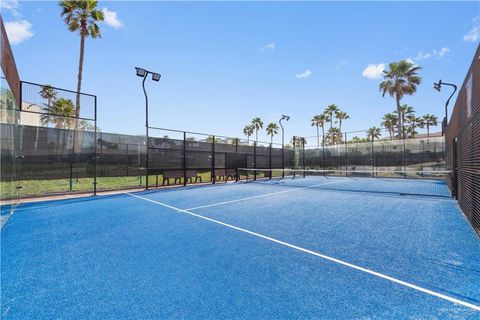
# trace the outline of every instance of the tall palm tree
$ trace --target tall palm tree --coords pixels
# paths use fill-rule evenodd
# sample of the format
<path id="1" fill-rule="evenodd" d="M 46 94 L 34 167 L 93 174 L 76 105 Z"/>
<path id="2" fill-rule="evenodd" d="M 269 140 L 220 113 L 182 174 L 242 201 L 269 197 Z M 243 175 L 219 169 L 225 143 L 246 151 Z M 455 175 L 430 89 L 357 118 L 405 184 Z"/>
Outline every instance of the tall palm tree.
<path id="1" fill-rule="evenodd" d="M 430 126 L 437 126 L 438 124 L 438 118 L 434 115 L 430 114 L 426 114 L 421 118 L 423 118 L 423 122 L 427 130 L 427 138 L 429 138 L 429 134 Z"/>
<path id="2" fill-rule="evenodd" d="M 374 127 L 369 128 L 366 133 L 367 133 L 367 137 L 368 137 L 370 141 L 374 142 L 374 140 L 379 138 L 381 135 L 380 128 L 378 128 L 374 126 Z"/>
<path id="3" fill-rule="evenodd" d="M 43 85 L 42 88 L 39 93 L 42 98 L 46 100 L 47 100 L 47 106 L 50 106 L 51 104 L 52 100 L 55 100 L 57 96 L 57 92 L 56 91 L 52 86 L 48 85 Z"/>
<path id="4" fill-rule="evenodd" d="M 273 123 L 269 123 L 266 128 L 267 136 L 268 134 L 271 138 L 271 143 L 273 143 L 273 136 L 277 134 L 278 134 L 278 132 L 279 128 L 277 124 L 272 122 Z"/>
<path id="5" fill-rule="evenodd" d="M 255 118 L 251 120 L 253 121 L 251 122 L 255 130 L 256 136 L 256 140 L 258 143 L 258 131 L 263 128 L 263 121 L 258 117 Z"/>
<path id="6" fill-rule="evenodd" d="M 64 18 L 64 21 L 70 32 L 79 32 L 80 36 L 80 52 L 78 73 L 77 82 L 77 89 L 75 114 L 76 118 L 80 116 L 80 96 L 83 73 L 83 68 L 85 44 L 85 38 L 90 37 L 93 39 L 101 37 L 100 29 L 98 23 L 104 20 L 104 16 L 103 11 L 97 9 L 97 5 L 98 1 L 94 0 L 66 0 L 58 2 L 60 6 L 62 10 L 61 16 Z"/>
<path id="7" fill-rule="evenodd" d="M 231 143 L 231 144 L 235 145 L 239 145 L 240 143 L 240 139 L 238 138 L 232 138 Z"/>
<path id="8" fill-rule="evenodd" d="M 333 126 L 333 121 L 335 113 L 339 111 L 339 108 L 334 104 L 330 104 L 332 105 L 327 106 L 324 112 L 327 115 L 330 122 L 330 128 L 334 127 Z"/>
<path id="9" fill-rule="evenodd" d="M 324 126 L 326 117 L 325 114 L 318 114 L 314 116 L 313 116 L 311 120 L 311 126 L 315 126 L 316 127 L 317 137 L 317 148 L 321 147 L 320 146 L 319 132 L 319 128 L 322 128 L 322 144 L 323 142 L 325 134 L 324 131 Z"/>
<path id="10" fill-rule="evenodd" d="M 393 138 L 394 133 L 396 124 L 397 123 L 397 119 L 396 115 L 392 113 L 387 113 L 389 114 L 385 114 L 382 119 L 381 126 L 385 127 L 388 131 L 389 132 L 390 140 L 394 139 Z"/>
<path id="11" fill-rule="evenodd" d="M 350 119 L 350 117 L 346 112 L 338 110 L 338 111 L 335 112 L 335 116 L 336 118 L 339 122 L 339 130 L 341 133 L 342 127 L 342 121 L 345 120 Z"/>
<path id="12" fill-rule="evenodd" d="M 50 123 L 55 124 L 55 128 L 62 129 L 71 127 L 73 121 L 73 117 L 75 117 L 75 109 L 72 101 L 69 99 L 59 98 L 61 99 L 54 100 L 52 104 L 42 108 L 45 113 L 40 116 L 40 120 L 42 124 L 46 126 Z"/>
<path id="13" fill-rule="evenodd" d="M 253 125 L 246 125 L 243 130 L 243 133 L 246 137 L 247 135 L 247 144 L 249 144 L 249 140 L 250 136 L 252 136 L 254 132 L 255 129 Z"/>
<path id="14" fill-rule="evenodd" d="M 383 97 L 384 97 L 387 92 L 391 97 L 395 98 L 398 118 L 401 119 L 401 101 L 404 95 L 413 95 L 417 90 L 417 86 L 420 85 L 422 78 L 417 74 L 422 68 L 411 63 L 405 60 L 389 64 L 389 70 L 384 71 L 384 80 L 380 83 L 379 87 Z M 397 129 L 400 139 L 402 136 L 402 125 L 401 121 L 397 121 Z"/>

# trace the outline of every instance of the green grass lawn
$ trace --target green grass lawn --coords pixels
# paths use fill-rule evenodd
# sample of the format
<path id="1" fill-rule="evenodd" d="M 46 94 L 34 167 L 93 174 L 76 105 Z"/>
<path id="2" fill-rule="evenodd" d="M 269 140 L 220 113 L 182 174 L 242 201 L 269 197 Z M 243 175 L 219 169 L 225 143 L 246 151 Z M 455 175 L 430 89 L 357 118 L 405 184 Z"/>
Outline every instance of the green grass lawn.
<path id="1" fill-rule="evenodd" d="M 72 180 L 72 190 L 70 190 L 69 179 L 35 180 L 5 181 L 0 181 L 0 200 L 11 199 L 18 189 L 20 199 L 21 198 L 50 195 L 53 194 L 73 192 L 93 192 L 93 178 L 81 178 Z M 130 188 L 141 188 L 145 186 L 145 176 L 130 176 L 126 177 L 97 177 L 97 191 L 108 190 L 112 190 Z M 210 172 L 199 173 L 203 182 L 210 182 Z M 156 176 L 152 174 L 149 178 L 149 186 L 155 187 L 156 183 Z M 162 186 L 163 176 L 158 174 L 158 185 Z M 170 179 L 171 186 L 173 185 L 174 179 Z M 183 183 L 183 178 L 180 182 Z M 18 186 L 22 187 L 17 189 Z"/>

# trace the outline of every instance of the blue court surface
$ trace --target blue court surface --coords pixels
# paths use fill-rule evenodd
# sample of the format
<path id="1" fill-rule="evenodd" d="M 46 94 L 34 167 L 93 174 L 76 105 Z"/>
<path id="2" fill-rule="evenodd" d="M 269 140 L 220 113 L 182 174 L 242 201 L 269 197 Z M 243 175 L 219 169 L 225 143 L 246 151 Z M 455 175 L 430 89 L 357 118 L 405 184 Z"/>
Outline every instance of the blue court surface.
<path id="1" fill-rule="evenodd" d="M 361 179 L 308 177 L 304 179 L 259 181 L 254 183 L 232 183 L 27 204 L 19 206 L 1 230 L 1 311 L 3 319 L 162 319 L 166 318 L 223 319 L 227 318 L 276 319 L 298 318 L 337 319 L 480 319 L 480 242 L 442 182 L 394 179 Z"/>

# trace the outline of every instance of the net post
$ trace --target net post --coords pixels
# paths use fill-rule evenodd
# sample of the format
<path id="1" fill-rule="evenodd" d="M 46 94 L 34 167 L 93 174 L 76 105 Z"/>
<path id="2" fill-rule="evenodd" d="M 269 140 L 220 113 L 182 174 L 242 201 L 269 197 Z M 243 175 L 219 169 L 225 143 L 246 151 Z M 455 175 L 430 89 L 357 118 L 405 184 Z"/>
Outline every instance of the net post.
<path id="1" fill-rule="evenodd" d="M 183 174 L 184 178 L 183 185 L 186 186 L 187 184 L 187 177 L 186 160 L 186 132 L 183 132 L 183 160 L 182 164 L 183 168 Z"/>

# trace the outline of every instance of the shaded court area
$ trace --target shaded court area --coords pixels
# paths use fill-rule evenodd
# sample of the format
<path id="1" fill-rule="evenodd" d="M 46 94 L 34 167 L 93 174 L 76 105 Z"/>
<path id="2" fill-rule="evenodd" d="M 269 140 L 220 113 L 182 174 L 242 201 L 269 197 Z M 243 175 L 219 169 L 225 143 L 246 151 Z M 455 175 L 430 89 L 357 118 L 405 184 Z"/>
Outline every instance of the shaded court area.
<path id="1" fill-rule="evenodd" d="M 324 318 L 466 319 L 480 317 L 480 242 L 443 183 L 439 181 L 312 176 L 300 179 L 271 179 L 204 186 L 28 204 L 20 205 L 1 230 L 2 317 L 6 319 L 89 318 L 109 319 L 128 318 Z M 384 189 L 390 185 L 388 192 L 374 192 Z"/>

